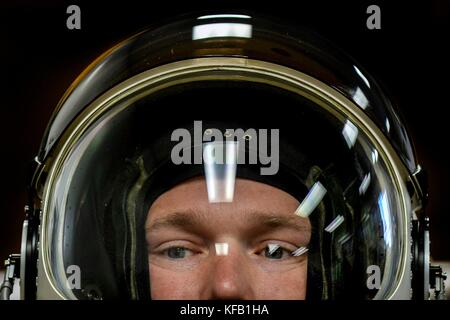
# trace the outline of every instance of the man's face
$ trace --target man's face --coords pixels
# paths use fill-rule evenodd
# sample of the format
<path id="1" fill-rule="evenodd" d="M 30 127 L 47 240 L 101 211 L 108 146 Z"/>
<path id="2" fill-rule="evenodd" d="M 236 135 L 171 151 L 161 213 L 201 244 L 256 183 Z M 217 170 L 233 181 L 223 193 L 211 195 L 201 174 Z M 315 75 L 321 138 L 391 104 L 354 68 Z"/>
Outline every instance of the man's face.
<path id="1" fill-rule="evenodd" d="M 208 203 L 205 179 L 195 178 L 176 186 L 159 197 L 150 208 L 146 223 L 146 236 L 148 245 L 151 292 L 153 299 L 304 299 L 306 292 L 307 270 L 307 254 L 296 254 L 309 244 L 311 233 L 311 226 L 308 219 L 298 217 L 294 213 L 300 203 L 295 198 L 280 189 L 258 182 L 241 179 L 236 179 L 233 203 Z"/>

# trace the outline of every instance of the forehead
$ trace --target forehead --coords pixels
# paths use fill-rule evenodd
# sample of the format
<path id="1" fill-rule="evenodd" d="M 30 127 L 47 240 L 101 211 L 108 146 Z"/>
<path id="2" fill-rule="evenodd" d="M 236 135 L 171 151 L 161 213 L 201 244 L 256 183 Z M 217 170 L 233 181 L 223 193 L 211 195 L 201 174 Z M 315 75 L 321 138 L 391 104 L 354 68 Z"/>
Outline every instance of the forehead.
<path id="1" fill-rule="evenodd" d="M 223 217 L 229 218 L 238 218 L 242 220 L 258 214 L 263 215 L 290 217 L 295 217 L 294 214 L 299 205 L 299 201 L 289 194 L 277 188 L 259 182 L 238 178 L 235 182 L 234 196 L 232 202 L 220 203 L 209 203 L 208 198 L 206 183 L 203 178 L 194 178 L 180 184 L 158 197 L 151 207 L 148 215 L 147 224 L 159 218 L 167 216 L 177 212 L 190 213 L 195 213 L 197 217 L 208 216 L 209 220 L 216 218 L 218 220 Z"/>

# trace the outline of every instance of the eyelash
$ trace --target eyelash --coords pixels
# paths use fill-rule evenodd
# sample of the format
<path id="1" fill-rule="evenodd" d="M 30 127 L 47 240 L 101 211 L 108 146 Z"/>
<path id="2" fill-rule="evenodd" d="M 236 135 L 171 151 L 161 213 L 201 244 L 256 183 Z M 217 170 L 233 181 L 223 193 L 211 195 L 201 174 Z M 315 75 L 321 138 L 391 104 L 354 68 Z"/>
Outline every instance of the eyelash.
<path id="1" fill-rule="evenodd" d="M 293 250 L 287 246 L 279 244 L 280 243 L 269 242 L 271 243 L 266 243 L 262 248 L 255 252 L 257 255 L 270 260 L 283 260 L 294 257 L 292 255 Z M 271 258 L 265 255 L 267 252 L 269 248 L 269 252 L 269 255 L 271 250 L 273 254 L 279 250 L 282 250 L 281 257 L 279 258 Z M 274 246 L 274 248 L 270 249 L 271 244 L 272 245 Z"/>
<path id="2" fill-rule="evenodd" d="M 174 260 L 180 260 L 201 252 L 200 250 L 196 250 L 190 245 L 189 245 L 178 243 L 168 245 L 164 245 L 163 248 L 155 250 L 154 253 L 161 256 Z M 173 249 L 180 249 L 184 250 L 186 257 L 180 258 L 174 258 L 169 256 L 170 252 Z"/>
<path id="3" fill-rule="evenodd" d="M 162 251 L 161 253 L 165 256 L 171 259 L 177 260 L 178 259 L 183 259 L 187 257 L 183 256 L 182 258 L 174 258 L 169 256 L 170 250 L 173 249 L 183 249 L 184 251 L 185 256 L 186 254 L 187 253 L 193 253 L 193 251 L 185 247 L 181 246 L 174 246 L 167 248 Z M 190 256 L 189 254 L 187 255 Z"/>

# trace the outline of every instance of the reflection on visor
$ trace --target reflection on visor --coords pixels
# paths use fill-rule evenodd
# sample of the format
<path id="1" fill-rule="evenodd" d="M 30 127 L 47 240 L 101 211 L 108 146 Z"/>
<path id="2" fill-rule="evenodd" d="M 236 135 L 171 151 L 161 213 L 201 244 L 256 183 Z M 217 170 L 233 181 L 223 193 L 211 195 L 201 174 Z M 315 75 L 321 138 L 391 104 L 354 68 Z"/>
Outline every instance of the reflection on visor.
<path id="1" fill-rule="evenodd" d="M 381 218 L 383 222 L 383 227 L 384 233 L 383 233 L 387 246 L 391 246 L 392 228 L 390 219 L 391 213 L 389 208 L 388 198 L 386 192 L 381 192 L 378 198 L 378 203 L 381 215 Z"/>
<path id="2" fill-rule="evenodd" d="M 227 243 L 216 243 L 215 246 L 216 255 L 219 256 L 224 256 L 228 255 L 229 249 L 229 244 Z"/>
<path id="3" fill-rule="evenodd" d="M 353 96 L 354 101 L 363 109 L 366 109 L 369 104 L 367 97 L 364 94 L 362 90 L 358 87 L 354 93 Z"/>
<path id="4" fill-rule="evenodd" d="M 342 134 L 347 144 L 349 149 L 351 149 L 354 145 L 356 141 L 358 134 L 358 130 L 356 126 L 348 120 L 347 120 L 342 131 Z"/>
<path id="5" fill-rule="evenodd" d="M 367 190 L 371 180 L 371 176 L 369 172 L 364 178 L 359 188 L 359 194 L 361 195 L 365 194 L 365 193 Z"/>
<path id="6" fill-rule="evenodd" d="M 344 221 L 344 217 L 340 215 L 339 214 L 325 229 L 325 231 L 331 233 L 337 229 L 342 223 Z"/>
<path id="7" fill-rule="evenodd" d="M 375 149 L 374 149 L 371 154 L 372 162 L 374 164 L 376 164 L 378 160 L 378 151 Z"/>
<path id="8" fill-rule="evenodd" d="M 227 141 L 225 142 L 213 142 L 204 144 L 203 152 L 204 162 L 204 166 L 207 188 L 209 203 L 232 202 L 233 200 L 235 183 L 238 152 L 238 142 Z"/>
<path id="9" fill-rule="evenodd" d="M 305 218 L 307 217 L 311 214 L 321 201 L 325 195 L 327 191 L 323 185 L 319 182 L 316 182 L 310 190 L 305 198 L 295 212 L 295 214 L 301 217 Z"/>
<path id="10" fill-rule="evenodd" d="M 368 87 L 370 88 L 370 84 L 366 77 L 363 74 L 356 65 L 353 65 L 353 67 L 356 72 L 359 76 L 364 82 L 367 86 Z"/>
<path id="11" fill-rule="evenodd" d="M 198 20 L 207 19 L 227 18 L 237 18 L 250 19 L 251 17 L 247 15 L 235 14 L 219 14 L 215 15 L 207 15 L 201 16 L 197 18 Z"/>
<path id="12" fill-rule="evenodd" d="M 308 251 L 308 248 L 305 247 L 301 247 L 297 249 L 293 252 L 292 251 L 292 255 L 297 257 L 302 255 Z"/>
<path id="13" fill-rule="evenodd" d="M 277 250 L 283 250 L 283 249 L 280 245 L 271 243 L 267 245 L 267 255 L 270 256 L 276 255 Z M 308 252 L 308 248 L 306 247 L 300 247 L 290 253 L 293 257 L 298 257 Z"/>
<path id="14" fill-rule="evenodd" d="M 192 35 L 192 39 L 196 40 L 219 37 L 229 37 L 252 38 L 252 26 L 248 24 L 236 23 L 211 23 L 213 24 L 198 25 L 193 27 Z"/>
<path id="15" fill-rule="evenodd" d="M 279 247 L 280 249 L 280 246 L 276 244 L 268 244 L 268 251 L 269 255 L 272 255 Z"/>

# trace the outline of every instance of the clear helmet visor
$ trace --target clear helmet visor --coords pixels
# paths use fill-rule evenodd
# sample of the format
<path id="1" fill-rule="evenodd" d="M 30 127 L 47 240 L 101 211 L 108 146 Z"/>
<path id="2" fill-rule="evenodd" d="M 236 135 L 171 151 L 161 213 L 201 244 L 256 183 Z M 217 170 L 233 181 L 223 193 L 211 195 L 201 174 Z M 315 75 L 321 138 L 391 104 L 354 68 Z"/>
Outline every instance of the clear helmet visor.
<path id="1" fill-rule="evenodd" d="M 159 90 L 142 90 L 112 103 L 101 112 L 80 115 L 91 119 L 57 159 L 58 164 L 46 188 L 47 198 L 45 231 L 48 244 L 48 268 L 54 285 L 62 297 L 72 299 L 224 299 L 335 299 L 346 298 L 369 299 L 389 297 L 397 284 L 403 255 L 403 203 L 394 176 L 378 148 L 358 124 L 345 115 L 334 112 L 317 99 L 266 83 L 233 79 L 234 80 L 195 81 L 171 85 Z"/>

